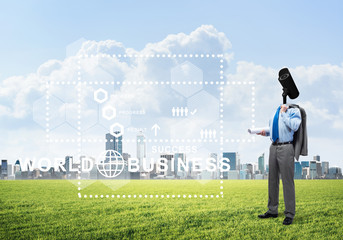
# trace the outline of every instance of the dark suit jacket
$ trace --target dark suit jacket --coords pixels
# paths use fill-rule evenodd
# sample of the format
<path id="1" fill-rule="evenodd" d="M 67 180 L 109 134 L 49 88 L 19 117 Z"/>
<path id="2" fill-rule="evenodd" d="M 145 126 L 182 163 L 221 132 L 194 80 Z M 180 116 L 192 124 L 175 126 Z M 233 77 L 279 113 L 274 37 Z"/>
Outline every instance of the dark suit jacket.
<path id="1" fill-rule="evenodd" d="M 300 111 L 302 120 L 298 130 L 296 131 L 294 135 L 293 142 L 295 153 L 295 157 L 298 162 L 300 155 L 305 156 L 309 155 L 308 154 L 308 139 L 307 135 L 306 118 L 306 113 L 304 109 L 297 105 L 293 104 L 289 104 L 289 107 L 298 108 Z"/>

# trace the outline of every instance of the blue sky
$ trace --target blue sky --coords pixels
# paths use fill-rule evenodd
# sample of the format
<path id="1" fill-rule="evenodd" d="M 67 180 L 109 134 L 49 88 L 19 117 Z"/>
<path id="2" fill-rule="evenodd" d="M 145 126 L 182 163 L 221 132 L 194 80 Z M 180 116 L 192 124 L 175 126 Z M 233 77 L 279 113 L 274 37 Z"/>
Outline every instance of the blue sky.
<path id="1" fill-rule="evenodd" d="M 342 53 L 343 33 L 342 29 L 343 15 L 343 2 L 337 1 L 171 1 L 1 1 L 0 9 L 0 129 L 5 137 L 0 142 L 1 152 L 14 152 L 18 146 L 33 149 L 27 139 L 37 136 L 38 125 L 32 121 L 32 103 L 41 96 L 40 73 L 44 70 L 60 66 L 67 66 L 66 55 L 66 46 L 81 38 L 96 41 L 89 44 L 94 47 L 103 46 L 110 48 L 112 43 L 100 41 L 113 40 L 123 43 L 120 49 L 132 48 L 136 51 L 149 51 L 157 46 L 169 49 L 163 41 L 167 39 L 178 46 L 181 51 L 186 50 L 180 42 L 183 38 L 171 40 L 175 34 L 184 33 L 186 39 L 194 32 L 203 34 L 209 31 L 215 35 L 214 45 L 233 55 L 224 74 L 229 80 L 244 81 L 248 79 L 259 82 L 256 86 L 256 110 L 256 126 L 265 126 L 276 102 L 280 100 L 280 87 L 275 78 L 278 69 L 288 66 L 296 80 L 301 93 L 297 100 L 308 112 L 311 143 L 309 157 L 301 160 L 310 160 L 314 154 L 318 154 L 336 165 L 343 166 L 341 145 L 343 145 L 343 108 L 339 106 L 343 99 L 343 62 Z M 242 149 L 248 146 L 229 145 L 227 151 L 242 151 L 243 161 L 255 161 L 261 152 L 268 152 L 268 139 L 258 139 L 256 144 L 246 154 Z M 232 49 L 226 49 L 220 40 L 220 33 L 224 33 L 224 39 L 232 44 Z M 204 44 L 213 41 L 205 36 L 205 40 L 197 39 Z M 18 134 L 22 129 L 26 129 L 21 137 L 17 138 Z M 6 153 L 0 157 L 9 158 L 14 157 Z M 22 103 L 27 103 L 25 107 L 20 108 Z M 203 50 L 199 44 L 197 51 Z M 157 43 L 152 48 L 150 43 Z M 245 96 L 242 90 L 240 97 Z M 327 143 L 324 149 L 322 142 Z M 91 49 L 84 49 L 85 53 Z M 226 99 L 229 103 L 233 99 Z"/>
<path id="2" fill-rule="evenodd" d="M 342 51 L 343 33 L 342 29 L 343 15 L 343 3 L 339 1 L 235 1 L 128 1 L 13 1 L 0 2 L 0 29 L 1 33 L 0 46 L 0 79 L 15 75 L 24 74 L 35 71 L 40 64 L 49 59 L 65 59 L 65 46 L 82 37 L 91 40 L 99 40 L 114 39 L 124 43 L 126 47 L 131 47 L 138 50 L 143 48 L 146 43 L 159 41 L 169 34 L 183 32 L 188 33 L 203 24 L 212 24 L 220 31 L 224 32 L 232 43 L 236 61 L 241 60 L 250 61 L 267 66 L 275 67 L 320 64 L 326 63 L 337 64 L 342 63 Z"/>

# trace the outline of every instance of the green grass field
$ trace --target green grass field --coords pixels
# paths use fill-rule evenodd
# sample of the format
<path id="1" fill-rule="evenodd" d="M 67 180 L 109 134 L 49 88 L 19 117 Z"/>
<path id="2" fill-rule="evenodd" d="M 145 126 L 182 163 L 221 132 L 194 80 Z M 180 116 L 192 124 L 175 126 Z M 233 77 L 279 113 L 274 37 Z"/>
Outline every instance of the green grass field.
<path id="1" fill-rule="evenodd" d="M 220 194 L 219 181 L 200 182 L 191 180 L 141 181 L 131 181 L 126 184 L 117 180 L 110 181 L 82 182 L 82 195 L 87 194 L 87 198 L 78 198 L 77 182 L 62 180 L 28 180 L 24 181 L 0 181 L 0 239 L 280 239 L 343 239 L 343 180 L 296 180 L 296 197 L 297 203 L 296 216 L 292 225 L 288 226 L 282 225 L 284 207 L 281 187 L 280 192 L 280 213 L 277 219 L 258 219 L 257 215 L 266 211 L 267 199 L 267 181 L 233 180 L 224 180 L 223 187 L 224 198 L 169 198 L 128 198 L 127 195 L 140 194 L 165 194 L 198 194 Z M 111 194 L 120 195 L 126 194 L 126 198 L 111 198 Z M 100 198 L 89 198 L 90 194 L 98 194 Z M 100 194 L 105 195 L 102 200 Z M 110 198 L 105 198 L 108 193 Z"/>

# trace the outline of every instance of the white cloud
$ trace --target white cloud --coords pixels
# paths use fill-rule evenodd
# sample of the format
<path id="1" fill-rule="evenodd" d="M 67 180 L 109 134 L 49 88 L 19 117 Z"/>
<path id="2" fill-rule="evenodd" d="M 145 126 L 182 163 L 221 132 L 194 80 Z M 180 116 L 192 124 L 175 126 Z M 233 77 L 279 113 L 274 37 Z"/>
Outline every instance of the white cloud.
<path id="1" fill-rule="evenodd" d="M 46 91 L 45 82 L 56 83 L 51 85 L 49 91 L 60 100 L 55 104 L 66 104 L 65 108 L 63 106 L 50 104 L 53 110 L 58 109 L 66 109 L 66 116 L 67 120 L 77 112 L 77 107 L 75 103 L 77 99 L 77 91 L 72 83 L 78 80 L 78 66 L 81 65 L 81 76 L 83 81 L 99 82 L 99 86 L 94 84 L 82 88 L 82 113 L 86 114 L 85 119 L 81 124 L 91 125 L 90 116 L 95 114 L 98 110 L 89 101 L 92 97 L 93 92 L 99 87 L 106 88 L 111 95 L 111 85 L 100 86 L 100 82 L 113 81 L 125 82 L 142 81 L 170 81 L 170 68 L 185 61 L 183 58 L 170 58 L 158 59 L 157 54 L 190 54 L 211 53 L 218 54 L 225 53 L 225 57 L 228 61 L 232 56 L 227 52 L 231 45 L 225 34 L 218 31 L 212 26 L 205 25 L 198 28 L 188 35 L 183 33 L 170 35 L 160 42 L 147 44 L 143 50 L 137 51 L 126 47 L 122 44 L 113 40 L 99 41 L 85 41 L 82 45 L 76 56 L 69 56 L 62 61 L 50 60 L 44 63 L 38 68 L 36 73 L 32 73 L 26 76 L 17 76 L 9 78 L 0 83 L 0 98 L 3 99 L 0 114 L 0 119 L 4 117 L 32 121 L 32 106 L 35 101 L 42 98 Z M 135 105 L 147 110 L 153 111 L 156 115 L 165 113 L 165 106 L 172 104 L 175 99 L 180 102 L 184 99 L 170 91 L 161 91 L 158 85 L 132 85 L 126 84 L 119 88 L 114 85 L 115 95 L 109 96 L 110 100 L 106 104 L 129 106 Z M 114 58 L 106 54 L 140 54 L 155 54 L 155 58 Z M 76 127 L 77 119 L 68 126 L 64 124 L 57 128 L 64 130 L 68 136 L 72 131 L 72 127 Z M 217 73 L 219 62 L 206 67 L 208 67 Z M 81 60 L 79 65 L 79 54 L 87 54 L 89 58 Z M 31 134 L 22 125 L 23 137 Z M 44 101 L 40 101 L 42 111 L 45 111 Z M 151 124 L 153 120 L 146 119 L 146 124 Z M 28 149 L 37 149 L 38 143 Z M 41 128 L 41 134 L 36 135 L 44 136 Z M 64 114 L 62 110 L 58 114 Z M 29 146 L 30 142 L 24 143 Z M 44 138 L 40 140 L 44 142 Z"/>
<path id="2" fill-rule="evenodd" d="M 340 108 L 339 111 L 339 115 L 337 116 L 336 117 L 333 124 L 333 128 L 340 130 L 343 130 L 343 108 Z"/>
<path id="3" fill-rule="evenodd" d="M 312 102 L 308 101 L 307 101 L 303 103 L 302 102 L 302 107 L 307 110 L 307 114 L 310 114 L 310 116 L 313 116 L 312 119 L 317 122 L 321 122 L 327 120 L 335 120 L 337 117 L 337 115 L 331 114 L 327 108 L 319 108 L 315 106 Z"/>
<path id="4" fill-rule="evenodd" d="M 9 118 L 32 121 L 32 106 L 34 102 L 45 94 L 45 81 L 56 82 L 72 82 L 77 80 L 79 54 L 93 55 L 96 57 L 81 60 L 82 74 L 82 81 L 117 81 L 121 82 L 146 81 L 170 81 L 170 68 L 185 61 L 183 58 L 142 58 L 113 58 L 103 54 L 130 54 L 147 55 L 177 54 L 224 53 L 225 58 L 224 67 L 228 65 L 233 55 L 229 50 L 231 46 L 229 39 L 221 32 L 209 25 L 203 25 L 189 34 L 182 33 L 169 35 L 162 41 L 155 43 L 149 43 L 140 51 L 125 47 L 122 43 L 113 40 L 99 41 L 85 41 L 76 56 L 70 56 L 62 61 L 50 60 L 44 63 L 38 68 L 36 73 L 32 73 L 25 76 L 14 76 L 0 82 L 0 118 Z M 332 134 L 333 138 L 341 140 L 343 128 L 343 110 L 338 106 L 342 100 L 343 78 L 343 66 L 324 64 L 326 65 L 300 66 L 290 70 L 300 92 L 299 98 L 291 102 L 298 103 L 307 110 L 309 126 L 309 132 L 315 133 L 316 139 L 328 139 L 328 134 Z M 255 101 L 253 102 L 249 87 L 232 84 L 225 86 L 224 100 L 227 107 L 226 112 L 237 118 L 229 120 L 238 126 L 231 129 L 233 131 L 225 133 L 240 136 L 251 126 L 251 108 L 255 103 L 255 126 L 265 126 L 277 105 L 282 102 L 282 89 L 277 80 L 278 69 L 269 68 L 249 62 L 238 61 L 235 73 L 224 72 L 226 79 L 231 82 L 255 82 Z M 115 90 L 116 95 L 111 95 L 109 101 L 105 104 L 129 106 L 135 105 L 158 114 L 165 114 L 165 108 L 174 102 L 175 93 L 162 91 L 155 85 L 132 85 L 126 84 L 120 88 L 110 85 L 100 87 Z M 66 107 L 67 111 L 77 111 L 77 107 L 71 104 L 76 100 L 77 90 L 71 86 L 68 91 L 60 85 L 54 85 L 50 91 L 64 102 L 71 105 Z M 94 91 L 101 86 L 93 84 L 83 88 L 84 112 L 88 120 L 87 125 L 92 125 L 90 117 L 98 111 L 90 100 Z M 247 145 L 237 144 L 238 151 L 242 151 L 243 162 L 254 161 L 253 156 L 257 156 L 261 153 L 258 149 L 266 142 L 254 144 L 249 153 L 246 152 Z M 25 139 L 30 137 L 44 142 L 44 135 L 41 130 L 27 130 L 22 126 L 22 135 Z M 1 143 L 7 150 L 9 157 L 19 142 L 13 141 L 5 142 L 1 139 Z M 23 154 L 29 149 L 38 149 L 39 144 L 33 141 L 24 143 L 26 148 L 20 148 Z M 219 73 L 218 63 L 201 66 L 207 70 Z M 17 132 L 11 132 L 3 125 L 1 130 L 8 133 L 10 137 L 16 138 Z M 182 96 L 178 96 L 177 102 L 182 102 Z M 152 120 L 146 119 L 147 124 L 153 124 Z M 36 139 L 39 135 L 42 139 Z"/>
<path id="5" fill-rule="evenodd" d="M 47 76 L 51 75 L 52 72 L 61 69 L 62 65 L 61 61 L 55 60 L 48 60 L 48 61 L 39 66 L 38 70 L 37 71 L 37 75 L 43 77 L 43 76 Z"/>
<path id="6" fill-rule="evenodd" d="M 8 107 L 1 105 L 0 106 L 0 116 L 3 115 L 7 115 L 9 111 L 10 111 Z"/>
<path id="7" fill-rule="evenodd" d="M 287 99 L 289 103 L 294 102 L 304 107 L 307 112 L 308 118 L 310 123 L 321 124 L 326 121 L 337 121 L 343 117 L 342 112 L 339 107 L 339 103 L 343 96 L 339 94 L 343 86 L 343 66 L 325 64 L 327 65 L 316 65 L 308 67 L 297 67 L 293 70 L 291 67 L 290 71 L 297 85 L 300 92 L 299 98 L 294 100 Z M 256 109 L 256 117 L 259 124 L 262 119 L 258 116 L 270 116 L 278 104 L 282 104 L 282 88 L 277 79 L 278 73 L 278 69 L 272 69 L 246 62 L 238 62 L 235 74 L 228 74 L 226 78 L 230 81 L 255 81 L 255 87 L 256 95 L 255 99 Z M 231 85 L 226 86 L 224 98 L 227 104 L 237 104 L 251 98 L 251 93 L 243 88 L 239 91 Z M 333 127 L 330 123 L 327 128 Z"/>
<path id="8" fill-rule="evenodd" d="M 6 105 L 8 111 L 2 112 L 6 116 L 17 118 L 23 118 L 27 116 L 32 110 L 32 103 L 36 98 L 40 96 L 44 90 L 45 85 L 43 80 L 38 77 L 37 74 L 30 74 L 27 76 L 16 76 L 5 79 L 1 84 L 0 91 L 0 98 Z"/>
<path id="9" fill-rule="evenodd" d="M 323 64 L 319 65 L 314 65 L 306 67 L 304 66 L 299 66 L 294 69 L 292 69 L 292 76 L 296 77 L 298 79 L 302 81 L 300 82 L 307 86 L 322 82 L 326 82 L 331 86 L 332 86 L 330 82 L 333 79 L 337 79 L 342 77 L 343 73 L 343 63 L 341 66 L 328 64 Z M 342 83 L 338 83 L 340 84 L 336 87 L 341 86 L 342 86 Z"/>
<path id="10" fill-rule="evenodd" d="M 174 34 L 168 35 L 165 39 L 160 42 L 147 44 L 145 48 L 142 52 L 143 54 L 155 52 L 160 52 L 178 54 L 212 53 L 219 54 L 225 52 L 231 48 L 231 44 L 225 34 L 219 31 L 211 25 L 203 25 L 188 35 L 184 33 Z"/>

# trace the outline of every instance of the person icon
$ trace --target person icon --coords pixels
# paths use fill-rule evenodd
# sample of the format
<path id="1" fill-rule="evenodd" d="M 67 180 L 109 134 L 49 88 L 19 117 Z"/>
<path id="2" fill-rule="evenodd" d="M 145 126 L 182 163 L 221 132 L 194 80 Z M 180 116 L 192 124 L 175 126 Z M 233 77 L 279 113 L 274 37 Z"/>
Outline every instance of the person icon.
<path id="1" fill-rule="evenodd" d="M 176 115 L 178 118 L 180 110 L 178 106 L 176 109 Z"/>
<path id="2" fill-rule="evenodd" d="M 176 111 L 174 106 L 172 109 L 172 115 L 174 118 L 175 114 Z"/>
<path id="3" fill-rule="evenodd" d="M 188 114 L 189 111 L 187 106 L 185 109 L 185 115 L 187 118 Z"/>

